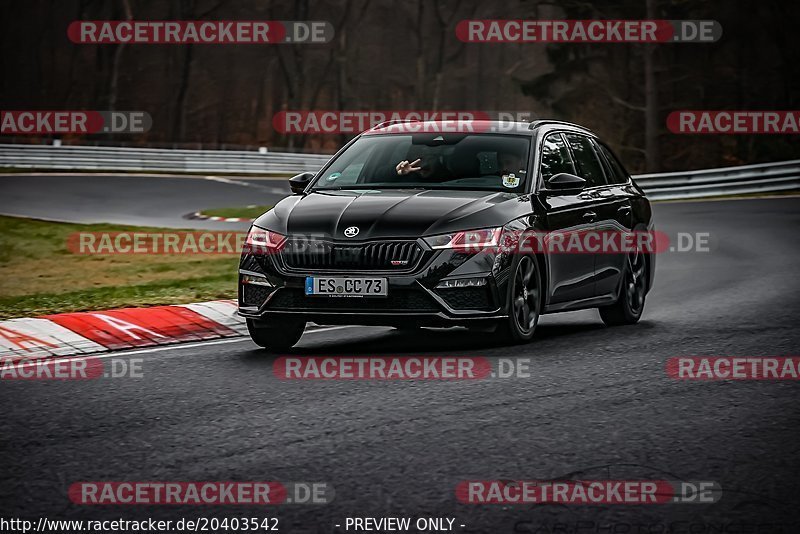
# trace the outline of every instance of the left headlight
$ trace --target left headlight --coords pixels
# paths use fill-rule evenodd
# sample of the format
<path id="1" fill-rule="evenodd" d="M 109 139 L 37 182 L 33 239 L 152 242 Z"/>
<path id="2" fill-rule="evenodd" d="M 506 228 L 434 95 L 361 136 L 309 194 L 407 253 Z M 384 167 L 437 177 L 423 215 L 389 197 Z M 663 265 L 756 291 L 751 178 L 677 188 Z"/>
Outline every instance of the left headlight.
<path id="1" fill-rule="evenodd" d="M 422 238 L 433 249 L 437 250 L 444 249 L 449 249 L 456 250 L 460 252 L 475 253 L 479 252 L 489 247 L 496 247 L 499 243 L 503 228 L 501 227 L 461 231 L 449 234 L 444 234 Z"/>

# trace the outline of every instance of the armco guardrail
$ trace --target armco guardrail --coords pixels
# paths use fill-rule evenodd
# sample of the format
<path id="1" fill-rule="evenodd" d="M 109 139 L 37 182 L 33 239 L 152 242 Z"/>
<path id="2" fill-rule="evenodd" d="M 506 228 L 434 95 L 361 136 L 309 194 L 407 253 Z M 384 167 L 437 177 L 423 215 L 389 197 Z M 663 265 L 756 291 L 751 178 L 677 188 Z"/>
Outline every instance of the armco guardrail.
<path id="1" fill-rule="evenodd" d="M 0 167 L 64 170 L 98 170 L 250 174 L 294 173 L 306 171 L 316 171 L 329 160 L 330 155 L 279 152 L 223 151 L 102 147 L 0 144 Z M 761 193 L 800 190 L 800 159 L 782 162 L 670 173 L 637 175 L 633 177 L 652 200 L 686 199 L 735 194 Z"/>
<path id="2" fill-rule="evenodd" d="M 330 155 L 278 152 L 189 150 L 134 148 L 70 146 L 24 145 L 0 144 L 0 167 L 65 170 L 92 170 L 213 173 L 258 174 L 285 173 L 316 171 L 330 159 Z"/>
<path id="3" fill-rule="evenodd" d="M 763 193 L 800 190 L 800 159 L 782 162 L 711 169 L 657 174 L 649 174 L 634 176 L 634 180 L 645 190 L 649 198 L 653 200 L 686 199 L 738 194 Z"/>

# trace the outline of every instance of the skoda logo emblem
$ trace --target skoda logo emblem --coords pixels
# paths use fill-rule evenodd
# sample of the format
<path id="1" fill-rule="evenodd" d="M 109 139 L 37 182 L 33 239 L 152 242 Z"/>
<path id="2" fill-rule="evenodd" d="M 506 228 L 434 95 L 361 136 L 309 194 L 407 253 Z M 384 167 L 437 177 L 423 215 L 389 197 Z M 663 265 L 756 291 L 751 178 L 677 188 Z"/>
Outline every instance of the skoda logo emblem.
<path id="1" fill-rule="evenodd" d="M 344 231 L 344 235 L 349 238 L 355 237 L 359 232 L 359 228 L 355 226 L 347 227 Z"/>

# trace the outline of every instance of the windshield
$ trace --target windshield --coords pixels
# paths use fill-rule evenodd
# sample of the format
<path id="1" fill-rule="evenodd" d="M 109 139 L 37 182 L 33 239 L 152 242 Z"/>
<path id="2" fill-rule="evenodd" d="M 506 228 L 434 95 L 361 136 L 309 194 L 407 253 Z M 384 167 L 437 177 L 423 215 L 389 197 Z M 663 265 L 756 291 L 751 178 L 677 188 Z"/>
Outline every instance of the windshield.
<path id="1" fill-rule="evenodd" d="M 452 133 L 427 133 L 402 135 L 367 135 L 360 138 L 341 154 L 317 181 L 312 190 L 351 189 L 379 189 L 402 188 L 483 190 L 523 193 L 527 183 L 527 170 L 530 139 L 524 136 Z"/>

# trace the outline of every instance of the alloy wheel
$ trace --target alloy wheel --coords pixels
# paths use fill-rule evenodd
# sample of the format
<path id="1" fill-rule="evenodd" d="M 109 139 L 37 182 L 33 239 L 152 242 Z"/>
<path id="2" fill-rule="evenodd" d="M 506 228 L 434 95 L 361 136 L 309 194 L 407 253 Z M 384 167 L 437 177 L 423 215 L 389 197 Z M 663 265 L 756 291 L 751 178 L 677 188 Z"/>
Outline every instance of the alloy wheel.
<path id="1" fill-rule="evenodd" d="M 539 310 L 539 298 L 540 292 L 534 264 L 532 258 L 525 256 L 518 262 L 514 280 L 514 288 L 512 294 L 512 312 L 517 326 L 523 335 L 529 335 L 535 327 Z"/>
<path id="2" fill-rule="evenodd" d="M 633 314 L 637 315 L 641 313 L 644 301 L 646 277 L 645 270 L 645 261 L 644 254 L 638 251 L 628 255 L 628 263 L 625 281 L 626 285 L 626 296 L 630 310 Z"/>

